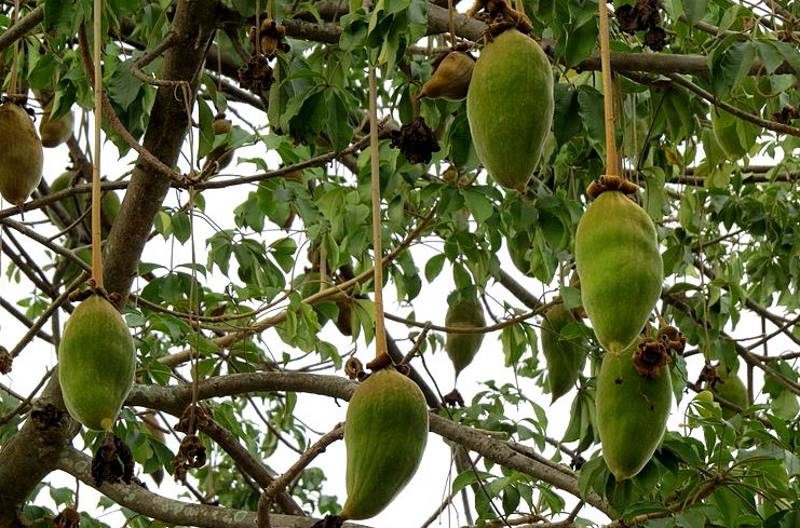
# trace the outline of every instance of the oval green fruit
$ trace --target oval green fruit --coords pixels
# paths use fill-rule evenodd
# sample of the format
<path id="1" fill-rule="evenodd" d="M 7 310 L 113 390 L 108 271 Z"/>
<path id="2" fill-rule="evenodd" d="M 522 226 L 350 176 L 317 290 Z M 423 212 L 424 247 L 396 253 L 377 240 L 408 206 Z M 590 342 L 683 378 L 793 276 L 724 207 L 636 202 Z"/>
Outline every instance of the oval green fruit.
<path id="1" fill-rule="evenodd" d="M 344 519 L 358 520 L 373 517 L 382 511 L 408 483 L 419 466 L 427 440 L 429 421 L 426 401 L 419 387 L 411 380 L 390 367 L 374 373 L 358 386 L 349 403 L 344 430 L 344 437 L 347 455 L 346 478 L 347 499 L 340 516 Z"/>
<path id="2" fill-rule="evenodd" d="M 116 308 L 101 296 L 93 295 L 78 305 L 67 322 L 58 351 L 58 374 L 65 404 L 71 416 L 90 429 L 101 430 L 110 430 L 133 383 L 135 367 L 135 347 L 128 328 Z"/>
<path id="3" fill-rule="evenodd" d="M 543 318 L 541 329 L 542 351 L 547 364 L 548 383 L 553 402 L 573 388 L 584 365 L 586 356 L 585 349 L 586 344 L 579 338 L 566 338 L 562 336 L 562 330 L 569 325 L 577 322 L 570 312 L 563 304 L 557 304 L 546 311 Z"/>
<path id="4" fill-rule="evenodd" d="M 474 146 L 478 157 L 487 170 L 498 183 L 507 188 L 520 190 L 524 189 L 539 161 L 547 135 L 551 129 L 554 109 L 554 94 L 552 69 L 547 57 L 539 45 L 533 39 L 512 28 L 502 33 L 484 47 L 475 65 L 467 96 L 467 115 Z"/>
<path id="5" fill-rule="evenodd" d="M 575 258 L 581 285 L 582 302 L 598 340 L 607 351 L 618 353 L 628 347 L 638 336 L 645 324 L 662 291 L 663 265 L 659 251 L 655 227 L 647 212 L 619 191 L 606 191 L 591 203 L 579 222 L 576 233 Z"/>
<path id="6" fill-rule="evenodd" d="M 70 111 L 55 119 L 52 118 L 51 109 L 52 111 L 52 102 L 45 107 L 43 116 L 39 126 L 39 131 L 41 135 L 42 146 L 49 148 L 54 148 L 66 142 L 72 134 L 74 123 L 74 117 L 72 112 Z"/>
<path id="7" fill-rule="evenodd" d="M 113 190 L 103 191 L 101 202 L 102 238 L 107 236 L 120 208 L 120 199 Z M 89 209 L 90 193 L 83 193 L 70 196 L 60 201 L 71 222 L 76 220 Z M 72 187 L 77 174 L 76 170 L 68 170 L 57 177 L 50 185 L 50 192 L 55 193 Z M 51 219 L 59 229 L 64 229 L 68 226 L 57 215 L 52 214 Z M 84 224 L 89 227 L 91 220 L 87 213 Z"/>
<path id="8" fill-rule="evenodd" d="M 747 389 L 745 385 L 735 372 L 732 372 L 722 365 L 716 368 L 718 379 L 713 388 L 714 393 L 723 399 L 743 409 L 749 408 L 749 403 Z M 723 418 L 728 419 L 736 415 L 736 411 L 721 405 Z"/>
<path id="9" fill-rule="evenodd" d="M 671 405 L 672 393 L 671 377 L 667 368 L 663 369 L 658 377 L 653 379 L 642 376 L 635 370 L 634 359 L 635 345 L 620 353 L 608 352 L 604 355 L 597 379 L 596 402 L 596 420 L 603 451 L 603 456 L 610 470 L 618 481 L 630 478 L 638 474 L 651 458 L 664 435 Z"/>
<path id="10" fill-rule="evenodd" d="M 445 349 L 454 367 L 456 376 L 472 362 L 481 345 L 484 334 L 480 333 L 465 334 L 447 333 Z M 471 298 L 463 298 L 448 308 L 445 321 L 446 326 L 461 327 L 485 327 L 485 319 L 483 310 L 477 299 Z"/>
<path id="11" fill-rule="evenodd" d="M 14 103 L 6 102 L 0 105 L 0 195 L 12 204 L 21 205 L 30 195 L 41 179 L 43 163 L 43 148 L 32 121 L 24 109 Z"/>

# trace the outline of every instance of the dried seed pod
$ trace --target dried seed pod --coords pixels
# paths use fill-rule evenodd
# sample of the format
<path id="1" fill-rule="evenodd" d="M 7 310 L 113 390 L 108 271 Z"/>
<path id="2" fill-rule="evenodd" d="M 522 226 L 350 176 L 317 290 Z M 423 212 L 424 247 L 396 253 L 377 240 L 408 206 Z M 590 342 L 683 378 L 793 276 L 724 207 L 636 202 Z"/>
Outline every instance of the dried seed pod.
<path id="1" fill-rule="evenodd" d="M 630 478 L 638 474 L 650 459 L 660 443 L 665 431 L 672 400 L 671 376 L 667 368 L 660 369 L 655 377 L 641 376 L 637 370 L 636 357 L 641 345 L 645 346 L 654 340 L 644 339 L 621 352 L 608 352 L 604 355 L 600 371 L 597 377 L 596 406 L 597 426 L 603 450 L 603 456 L 610 470 L 618 481 Z"/>
<path id="2" fill-rule="evenodd" d="M 347 457 L 346 476 L 347 498 L 340 517 L 344 520 L 357 520 L 369 518 L 378 514 L 395 498 L 411 479 L 420 464 L 427 440 L 429 420 L 425 398 L 418 386 L 408 378 L 396 371 L 394 367 L 387 367 L 372 374 L 358 386 L 349 403 L 344 430 Z"/>
<path id="3" fill-rule="evenodd" d="M 463 99 L 467 96 L 470 81 L 474 67 L 475 61 L 469 54 L 459 51 L 451 51 L 437 64 L 430 79 L 423 85 L 418 95 L 419 98 L 429 98 L 433 99 L 440 98 L 455 101 Z"/>
<path id="4" fill-rule="evenodd" d="M 42 144 L 31 119 L 23 108 L 11 102 L 0 103 L 0 195 L 12 204 L 21 205 L 36 187 L 41 179 L 43 163 L 43 151 Z"/>
<path id="5" fill-rule="evenodd" d="M 135 347 L 128 328 L 117 309 L 103 297 L 95 294 L 81 302 L 67 321 L 58 352 L 58 373 L 65 404 L 71 416 L 88 428 L 98 430 L 110 430 L 133 383 L 135 364 Z"/>
<path id="6" fill-rule="evenodd" d="M 619 191 L 606 191 L 590 204 L 580 221 L 576 232 L 575 258 L 581 285 L 582 302 L 600 344 L 609 352 L 618 353 L 625 349 L 638 337 L 661 293 L 663 277 L 663 263 L 659 252 L 655 226 L 647 213 L 639 206 Z"/>
<path id="7" fill-rule="evenodd" d="M 543 50 L 534 40 L 515 29 L 510 29 L 500 34 L 490 43 L 485 46 L 475 65 L 467 97 L 467 115 L 476 153 L 486 169 L 498 183 L 506 188 L 523 190 L 540 160 L 546 138 L 551 128 L 554 109 L 553 75 L 550 64 Z"/>

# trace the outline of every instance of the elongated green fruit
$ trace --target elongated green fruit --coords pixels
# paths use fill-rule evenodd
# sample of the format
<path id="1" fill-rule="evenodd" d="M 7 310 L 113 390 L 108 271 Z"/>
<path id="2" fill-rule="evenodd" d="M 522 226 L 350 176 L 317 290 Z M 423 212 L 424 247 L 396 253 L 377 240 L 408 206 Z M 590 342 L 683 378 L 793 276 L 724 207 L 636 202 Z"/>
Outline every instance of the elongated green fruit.
<path id="1" fill-rule="evenodd" d="M 103 191 L 101 201 L 102 237 L 106 238 L 120 207 L 120 199 L 114 191 Z M 60 202 L 67 213 L 71 222 L 76 220 L 89 208 L 90 196 L 88 192 L 67 197 Z M 68 170 L 57 177 L 50 185 L 50 192 L 55 193 L 72 187 L 76 174 L 75 170 Z M 64 229 L 68 226 L 54 213 L 51 218 L 60 229 Z M 85 224 L 89 226 L 90 220 L 88 213 L 85 218 Z"/>
<path id="2" fill-rule="evenodd" d="M 598 340 L 610 352 L 619 353 L 630 345 L 640 333 L 661 293 L 663 277 L 663 264 L 658 248 L 657 235 L 653 222 L 644 210 L 620 192 L 607 190 L 591 203 L 578 224 L 575 246 L 575 258 L 581 285 L 582 302 Z"/>
<path id="3" fill-rule="evenodd" d="M 721 364 L 716 370 L 719 379 L 712 390 L 723 399 L 744 409 L 749 408 L 747 389 L 745 385 L 735 372 L 731 372 Z M 728 419 L 734 416 L 737 412 L 723 406 L 722 411 L 723 418 Z"/>
<path id="4" fill-rule="evenodd" d="M 42 146 L 49 148 L 54 148 L 66 142 L 72 133 L 74 124 L 74 117 L 71 111 L 55 119 L 52 118 L 52 102 L 45 107 L 43 116 L 39 126 L 39 131 L 41 135 Z"/>
<path id="5" fill-rule="evenodd" d="M 542 350 L 547 364 L 548 380 L 549 388 L 553 402 L 573 388 L 584 365 L 586 356 L 584 349 L 585 343 L 579 338 L 566 338 L 561 335 L 563 329 L 569 325 L 576 322 L 569 310 L 562 304 L 557 304 L 545 312 L 541 329 Z"/>
<path id="6" fill-rule="evenodd" d="M 462 334 L 448 333 L 446 341 L 446 351 L 454 367 L 456 376 L 472 362 L 480 347 L 484 334 L 480 333 L 470 334 Z M 483 311 L 477 299 L 463 299 L 448 308 L 445 321 L 446 326 L 461 327 L 485 327 L 485 319 Z"/>
<path id="7" fill-rule="evenodd" d="M 551 66 L 541 47 L 533 39 L 513 29 L 499 34 L 482 51 L 475 65 L 467 96 L 467 115 L 474 146 L 479 159 L 495 180 L 504 187 L 519 190 L 524 189 L 540 159 L 545 141 L 552 124 L 554 105 L 553 76 Z"/>
<path id="8" fill-rule="evenodd" d="M 633 357 L 637 347 L 633 346 L 620 353 L 608 352 L 604 355 L 600 371 L 597 378 L 596 405 L 597 426 L 603 450 L 603 456 L 610 470 L 617 480 L 625 480 L 638 474 L 651 458 L 664 434 L 671 405 L 672 390 L 669 369 L 663 368 L 657 378 L 653 379 L 640 375 L 635 368 Z"/>
<path id="9" fill-rule="evenodd" d="M 41 179 L 43 163 L 43 151 L 41 142 L 32 121 L 23 108 L 10 102 L 0 104 L 0 195 L 12 204 L 21 205 L 30 195 Z"/>
<path id="10" fill-rule="evenodd" d="M 71 416 L 90 429 L 101 430 L 110 430 L 133 383 L 135 366 L 135 346 L 128 329 L 117 309 L 102 297 L 93 294 L 77 307 L 67 322 L 59 348 L 58 374 L 65 404 Z"/>
<path id="11" fill-rule="evenodd" d="M 419 387 L 411 380 L 389 367 L 374 373 L 358 386 L 349 404 L 347 412 L 344 433 L 347 455 L 346 480 L 347 498 L 341 514 L 341 518 L 356 520 L 370 518 L 381 512 L 409 482 L 419 466 L 427 440 L 429 421 L 426 401 Z"/>

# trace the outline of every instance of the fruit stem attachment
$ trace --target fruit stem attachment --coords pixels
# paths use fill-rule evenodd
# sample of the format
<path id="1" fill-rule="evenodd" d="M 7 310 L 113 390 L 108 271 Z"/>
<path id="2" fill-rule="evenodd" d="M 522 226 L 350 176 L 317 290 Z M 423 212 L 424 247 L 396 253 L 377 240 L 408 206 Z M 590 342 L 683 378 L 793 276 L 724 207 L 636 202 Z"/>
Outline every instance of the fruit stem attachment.
<path id="1" fill-rule="evenodd" d="M 599 26 L 600 48 L 602 82 L 604 101 L 604 109 L 606 156 L 606 176 L 619 176 L 619 162 L 615 140 L 613 98 L 613 87 L 610 60 L 609 27 L 607 6 L 605 0 L 600 0 L 598 4 L 599 8 Z"/>
<path id="2" fill-rule="evenodd" d="M 93 11 L 93 28 L 94 78 L 94 154 L 92 174 L 91 226 L 92 256 L 92 278 L 97 288 L 103 288 L 102 254 L 101 243 L 101 199 L 100 176 L 101 152 L 102 94 L 101 48 L 102 36 L 102 0 L 94 0 Z"/>
<path id="3" fill-rule="evenodd" d="M 377 86 L 375 66 L 370 64 L 368 73 L 369 81 L 369 114 L 370 136 L 371 171 L 372 226 L 373 236 L 374 286 L 375 323 L 376 343 L 375 356 L 376 360 L 387 353 L 383 304 L 383 276 L 381 215 L 380 202 L 381 198 L 380 187 L 380 166 L 378 132 L 377 111 Z"/>

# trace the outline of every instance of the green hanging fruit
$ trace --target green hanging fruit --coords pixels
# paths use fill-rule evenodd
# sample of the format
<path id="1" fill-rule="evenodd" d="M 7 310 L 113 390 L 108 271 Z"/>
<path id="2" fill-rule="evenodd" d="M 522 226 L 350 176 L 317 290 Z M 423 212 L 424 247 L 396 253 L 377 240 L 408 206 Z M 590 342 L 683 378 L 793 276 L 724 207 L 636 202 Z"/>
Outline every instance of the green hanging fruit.
<path id="1" fill-rule="evenodd" d="M 445 349 L 454 367 L 456 376 L 472 362 L 480 347 L 484 336 L 483 333 L 463 334 L 447 333 Z M 483 309 L 476 298 L 463 298 L 449 307 L 445 319 L 445 326 L 462 327 L 482 327 L 486 325 Z"/>
<path id="2" fill-rule="evenodd" d="M 101 207 L 101 235 L 104 239 L 108 234 L 120 208 L 120 200 L 115 192 L 110 190 L 102 192 Z M 60 202 L 72 223 L 90 207 L 90 193 L 82 193 L 67 197 Z M 77 171 L 69 169 L 57 177 L 50 185 L 50 192 L 55 193 L 72 187 L 75 183 Z M 51 219 L 59 229 L 64 229 L 68 226 L 56 215 L 52 214 Z M 85 218 L 85 225 L 89 226 L 92 222 L 88 214 Z"/>
<path id="3" fill-rule="evenodd" d="M 571 312 L 562 304 L 557 304 L 546 311 L 543 318 L 541 329 L 542 350 L 547 364 L 548 383 L 553 402 L 573 388 L 576 382 L 585 362 L 586 354 L 584 349 L 586 345 L 581 338 L 565 338 L 561 335 L 564 328 L 576 322 Z"/>
<path id="4" fill-rule="evenodd" d="M 720 365 L 716 369 L 718 379 L 713 386 L 714 393 L 723 399 L 743 409 L 749 408 L 749 403 L 747 389 L 745 385 L 735 372 L 732 372 L 724 366 Z M 722 414 L 723 418 L 728 419 L 736 415 L 736 411 L 722 406 Z"/>
<path id="5" fill-rule="evenodd" d="M 669 370 L 663 364 L 666 358 L 662 355 L 655 359 L 661 362 L 661 367 L 652 369 L 649 376 L 640 374 L 642 355 L 654 350 L 645 346 L 648 342 L 642 341 L 620 353 L 608 352 L 604 355 L 600 371 L 597 377 L 596 404 L 596 420 L 603 451 L 603 456 L 610 470 L 619 482 L 637 475 L 650 459 L 660 443 L 665 431 L 671 405 L 672 388 Z M 657 341 L 649 340 L 649 344 L 656 344 L 656 353 L 667 355 L 666 350 Z"/>
<path id="6" fill-rule="evenodd" d="M 347 455 L 346 478 L 347 499 L 341 513 L 342 520 L 359 520 L 372 517 L 378 514 L 394 499 L 410 480 L 420 464 L 427 440 L 429 420 L 425 398 L 417 385 L 392 367 L 388 367 L 374 373 L 358 386 L 349 403 L 344 430 L 344 436 Z"/>
<path id="7" fill-rule="evenodd" d="M 495 180 L 504 187 L 519 190 L 524 189 L 540 159 L 546 138 L 551 128 L 554 109 L 554 94 L 552 69 L 545 53 L 533 39 L 512 28 L 500 34 L 484 47 L 474 67 L 467 97 L 467 115 L 474 146 L 479 159 Z"/>
<path id="8" fill-rule="evenodd" d="M 654 224 L 645 211 L 619 191 L 606 191 L 591 203 L 578 224 L 575 246 L 575 258 L 581 285 L 582 302 L 598 340 L 608 351 L 618 353 L 628 347 L 642 330 L 662 291 L 663 267 Z"/>
<path id="9" fill-rule="evenodd" d="M 223 169 L 229 165 L 233 159 L 234 151 L 230 146 L 227 141 L 216 147 L 207 154 L 205 165 L 202 170 L 207 170 L 209 165 L 215 164 L 213 171 L 217 172 Z M 225 119 L 223 115 L 218 115 L 215 119 L 212 124 L 213 131 L 216 136 L 229 134 L 232 129 L 232 121 Z"/>
<path id="10" fill-rule="evenodd" d="M 531 269 L 531 265 L 530 261 L 526 256 L 527 251 L 532 248 L 532 243 L 530 236 L 527 232 L 521 232 L 507 242 L 507 249 L 512 262 L 517 269 L 526 276 L 534 278 L 535 276 Z"/>
<path id="11" fill-rule="evenodd" d="M 435 66 L 432 76 L 422 87 L 419 93 L 418 98 L 441 98 L 453 101 L 464 99 L 467 95 L 475 61 L 469 54 L 459 51 L 450 51 Z"/>
<path id="12" fill-rule="evenodd" d="M 112 304 L 99 295 L 93 295 L 80 303 L 67 321 L 58 351 L 58 374 L 65 404 L 71 416 L 91 430 L 110 430 L 133 383 L 135 367 L 135 347 L 128 328 L 120 314 Z"/>
<path id="13" fill-rule="evenodd" d="M 0 103 L 0 195 L 12 204 L 21 205 L 30 195 L 41 179 L 43 163 L 43 152 L 42 145 L 32 121 L 23 108 L 11 102 Z"/>
<path id="14" fill-rule="evenodd" d="M 72 112 L 70 111 L 55 119 L 52 118 L 52 109 L 53 105 L 52 102 L 45 107 L 42 119 L 39 126 L 39 131 L 41 135 L 41 141 L 43 146 L 49 148 L 54 148 L 66 142 L 72 134 L 74 123 L 74 117 Z"/>

